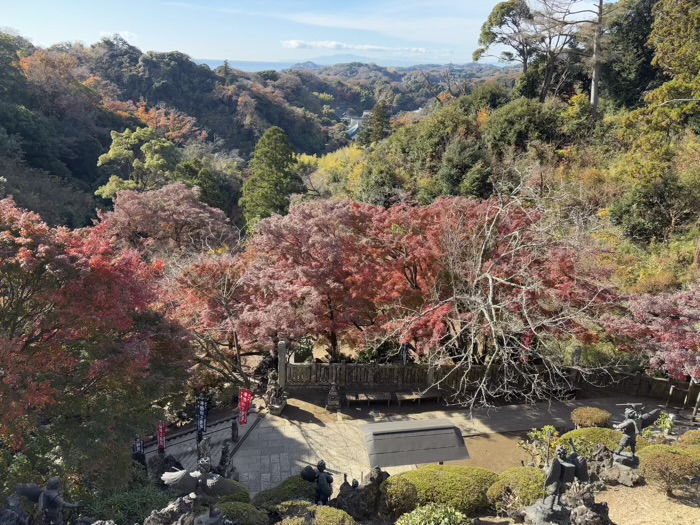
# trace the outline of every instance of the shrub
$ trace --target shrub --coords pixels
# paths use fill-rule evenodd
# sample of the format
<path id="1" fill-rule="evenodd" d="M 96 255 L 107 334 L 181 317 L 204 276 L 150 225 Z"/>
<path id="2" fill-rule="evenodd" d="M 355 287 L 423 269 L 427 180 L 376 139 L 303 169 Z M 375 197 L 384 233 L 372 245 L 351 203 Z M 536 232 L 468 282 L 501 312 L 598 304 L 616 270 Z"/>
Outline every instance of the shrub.
<path id="1" fill-rule="evenodd" d="M 678 447 L 662 445 L 651 445 L 640 453 L 640 471 L 648 483 L 659 486 L 665 490 L 668 496 L 673 496 L 673 490 L 687 485 L 692 478 L 700 474 L 700 462 L 687 451 Z"/>
<path id="2" fill-rule="evenodd" d="M 616 450 L 622 437 L 622 433 L 616 430 L 605 428 L 598 428 L 593 427 L 577 429 L 566 433 L 560 437 L 557 444 L 567 447 L 571 438 L 574 442 L 577 453 L 590 461 L 592 458 L 593 454 L 600 444 L 604 445 L 611 450 Z M 641 437 L 637 437 L 636 444 L 637 450 L 641 450 L 648 445 L 648 441 Z"/>
<path id="3" fill-rule="evenodd" d="M 314 509 L 315 525 L 357 525 L 354 519 L 344 511 L 330 507 L 324 506 L 316 506 Z"/>
<path id="4" fill-rule="evenodd" d="M 150 514 L 153 510 L 159 510 L 165 507 L 176 496 L 171 492 L 162 490 L 150 482 L 143 485 L 138 485 L 125 490 L 114 492 L 105 496 L 98 497 L 86 503 L 84 511 L 87 515 L 93 516 L 99 520 L 112 520 L 121 525 L 125 524 L 142 523 Z"/>
<path id="5" fill-rule="evenodd" d="M 535 503 L 543 494 L 545 475 L 543 470 L 533 467 L 516 467 L 505 471 L 499 475 L 497 481 L 489 488 L 487 495 L 489 502 L 496 508 L 497 512 L 509 514 L 521 508 Z"/>
<path id="6" fill-rule="evenodd" d="M 420 505 L 426 505 L 430 503 L 437 503 L 450 506 L 468 516 L 488 507 L 487 490 L 496 481 L 498 477 L 495 473 L 481 468 L 454 466 L 430 466 L 406 472 L 391 477 L 382 485 L 382 489 L 388 509 L 397 517 L 403 513 L 411 511 Z"/>
<path id="7" fill-rule="evenodd" d="M 466 525 L 468 522 L 464 514 L 448 506 L 431 503 L 425 506 L 419 507 L 413 511 L 400 517 L 397 521 L 395 525 Z"/>
<path id="8" fill-rule="evenodd" d="M 239 525 L 268 525 L 268 515 L 263 511 L 259 510 L 250 504 L 237 502 L 227 502 L 225 503 L 218 503 L 217 508 L 228 518 Z"/>
<path id="9" fill-rule="evenodd" d="M 574 410 L 571 415 L 571 419 L 574 425 L 578 428 L 598 427 L 605 428 L 609 426 L 612 416 L 608 411 L 593 407 L 579 407 Z"/>
<path id="10" fill-rule="evenodd" d="M 689 447 L 700 446 L 700 430 L 691 430 L 680 436 L 678 442 L 679 446 L 684 447 Z"/>
<path id="11" fill-rule="evenodd" d="M 240 490 L 233 494 L 223 497 L 218 500 L 219 503 L 233 502 L 246 503 L 251 503 L 251 499 L 247 489 L 244 485 L 234 480 L 228 480 L 228 483 L 233 484 L 239 488 Z"/>
<path id="12" fill-rule="evenodd" d="M 276 487 L 261 492 L 256 495 L 253 500 L 253 504 L 258 507 L 270 510 L 276 505 L 285 502 L 298 499 L 313 501 L 315 489 L 314 483 L 305 481 L 298 475 L 288 478 Z"/>
<path id="13" fill-rule="evenodd" d="M 280 525 L 304 525 L 306 524 L 306 520 L 302 517 L 288 517 L 283 519 L 280 523 Z"/>

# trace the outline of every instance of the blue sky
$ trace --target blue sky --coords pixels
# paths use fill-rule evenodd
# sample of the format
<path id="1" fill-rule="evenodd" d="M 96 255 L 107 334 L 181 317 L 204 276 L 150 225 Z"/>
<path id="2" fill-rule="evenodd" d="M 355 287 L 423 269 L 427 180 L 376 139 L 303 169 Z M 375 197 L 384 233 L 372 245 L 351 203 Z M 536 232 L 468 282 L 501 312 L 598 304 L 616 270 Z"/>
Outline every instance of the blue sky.
<path id="1" fill-rule="evenodd" d="M 471 54 L 476 47 L 480 26 L 498 0 L 256 0 L 24 0 L 0 0 L 0 26 L 15 29 L 38 45 L 45 46 L 64 41 L 79 41 L 90 44 L 107 34 L 118 33 L 143 50 L 167 51 L 180 50 L 194 58 L 269 61 L 300 61 L 325 55 L 352 54 L 376 59 L 421 62 L 463 63 L 471 61 Z"/>

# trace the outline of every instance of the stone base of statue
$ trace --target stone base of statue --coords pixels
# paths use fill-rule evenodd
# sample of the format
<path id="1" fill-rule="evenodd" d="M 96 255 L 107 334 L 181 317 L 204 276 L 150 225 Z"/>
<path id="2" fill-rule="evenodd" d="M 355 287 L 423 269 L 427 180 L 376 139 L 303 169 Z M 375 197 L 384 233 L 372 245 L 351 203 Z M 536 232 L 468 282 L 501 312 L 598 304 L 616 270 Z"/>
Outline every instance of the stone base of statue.
<path id="1" fill-rule="evenodd" d="M 528 525 L 570 525 L 570 510 L 563 506 L 555 504 L 551 510 L 548 504 L 541 501 L 521 510 L 518 522 L 519 521 Z"/>
<path id="2" fill-rule="evenodd" d="M 346 512 L 356 520 L 360 521 L 369 520 L 376 517 L 380 512 L 381 492 L 380 488 L 382 483 L 389 477 L 389 474 L 376 467 L 371 472 L 363 483 L 359 485 L 354 481 L 352 485 L 345 480 L 340 486 L 338 496 L 329 502 L 330 506 L 340 509 Z"/>
<path id="3" fill-rule="evenodd" d="M 222 525 L 224 520 L 223 519 L 223 514 L 219 509 L 215 509 L 211 515 L 209 512 L 197 516 L 194 520 L 194 525 Z"/>
<path id="4" fill-rule="evenodd" d="M 609 516 L 609 510 L 606 503 L 596 503 L 593 488 L 590 483 L 574 482 L 566 493 L 561 498 L 561 504 L 555 504 L 551 510 L 548 498 L 545 503 L 541 501 L 521 510 L 516 520 L 529 525 L 614 525 Z"/>
<path id="5" fill-rule="evenodd" d="M 613 458 L 614 462 L 620 465 L 631 468 L 639 468 L 639 459 L 636 455 L 634 456 L 630 453 L 623 452 L 619 454 L 615 454 Z"/>
<path id="6" fill-rule="evenodd" d="M 268 408 L 271 415 L 280 416 L 285 407 L 287 403 L 287 399 L 280 399 L 282 400 L 271 402 Z"/>
<path id="7" fill-rule="evenodd" d="M 178 499 L 170 503 L 164 508 L 160 510 L 154 510 L 144 521 L 143 525 L 193 525 L 195 515 L 194 513 L 195 503 L 193 499 L 188 496 L 178 498 Z"/>

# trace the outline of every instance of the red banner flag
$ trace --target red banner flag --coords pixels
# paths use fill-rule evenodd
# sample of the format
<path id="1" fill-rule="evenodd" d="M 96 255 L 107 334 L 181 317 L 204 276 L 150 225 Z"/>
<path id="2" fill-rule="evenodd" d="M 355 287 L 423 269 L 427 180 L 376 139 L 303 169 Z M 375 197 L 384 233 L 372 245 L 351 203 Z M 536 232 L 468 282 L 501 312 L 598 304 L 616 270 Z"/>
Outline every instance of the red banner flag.
<path id="1" fill-rule="evenodd" d="M 252 403 L 253 393 L 250 391 L 245 389 L 241 389 L 239 395 L 239 424 L 243 425 L 247 424 L 247 415 Z"/>
<path id="2" fill-rule="evenodd" d="M 159 450 L 165 451 L 166 445 L 166 425 L 165 421 L 159 421 L 157 428 L 157 434 L 158 446 Z"/>

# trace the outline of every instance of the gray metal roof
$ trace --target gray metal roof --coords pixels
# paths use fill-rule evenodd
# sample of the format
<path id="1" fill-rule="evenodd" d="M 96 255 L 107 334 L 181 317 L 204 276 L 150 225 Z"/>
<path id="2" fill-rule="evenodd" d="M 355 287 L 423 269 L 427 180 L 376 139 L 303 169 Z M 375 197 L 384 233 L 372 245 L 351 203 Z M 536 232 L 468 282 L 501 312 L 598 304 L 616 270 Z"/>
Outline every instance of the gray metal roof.
<path id="1" fill-rule="evenodd" d="M 375 423 L 364 425 L 363 429 L 370 466 L 386 467 L 463 460 L 469 459 L 469 455 L 460 430 L 447 419 L 435 419 L 422 421 Z"/>

